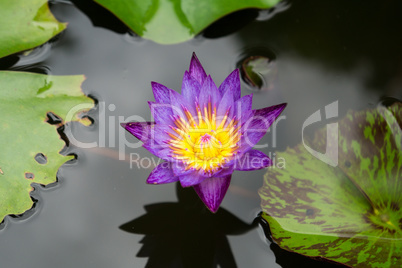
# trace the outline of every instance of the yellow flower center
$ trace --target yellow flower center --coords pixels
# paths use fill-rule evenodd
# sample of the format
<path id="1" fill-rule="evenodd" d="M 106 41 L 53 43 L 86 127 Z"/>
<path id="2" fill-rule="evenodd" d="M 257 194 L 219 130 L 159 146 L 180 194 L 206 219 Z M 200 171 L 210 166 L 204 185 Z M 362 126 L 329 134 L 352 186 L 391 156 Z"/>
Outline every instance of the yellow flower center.
<path id="1" fill-rule="evenodd" d="M 241 135 L 239 131 L 238 121 L 234 118 L 230 119 L 228 117 L 229 110 L 222 118 L 217 118 L 216 111 L 216 107 L 212 108 L 211 102 L 209 102 L 202 111 L 197 103 L 196 107 L 197 115 L 193 116 L 186 108 L 183 108 L 185 118 L 178 116 L 174 117 L 174 121 L 175 125 L 170 127 L 175 133 L 169 133 L 171 140 L 168 141 L 169 146 L 172 150 L 172 156 L 177 159 L 182 161 L 187 165 L 186 169 L 193 169 L 198 170 L 202 169 L 206 174 L 211 174 L 222 168 L 222 166 L 234 156 L 239 147 L 238 145 Z"/>

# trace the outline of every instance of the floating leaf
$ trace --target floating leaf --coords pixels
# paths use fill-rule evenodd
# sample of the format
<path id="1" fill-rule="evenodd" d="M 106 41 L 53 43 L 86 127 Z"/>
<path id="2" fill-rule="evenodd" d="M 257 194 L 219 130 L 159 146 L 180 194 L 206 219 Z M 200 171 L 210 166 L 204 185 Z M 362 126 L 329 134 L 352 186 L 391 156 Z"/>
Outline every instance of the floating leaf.
<path id="1" fill-rule="evenodd" d="M 48 0 L 11 0 L 0 0 L 0 11 L 0 34 L 0 58 L 9 55 L 36 47 L 46 42 L 66 28 L 66 24 L 58 22 L 51 13 L 48 7 Z"/>
<path id="2" fill-rule="evenodd" d="M 271 89 L 272 85 L 270 80 L 273 80 L 276 75 L 276 69 L 273 65 L 273 59 L 263 56 L 252 56 L 245 59 L 241 64 L 241 72 L 243 80 L 253 88 L 260 90 L 263 89 Z"/>
<path id="3" fill-rule="evenodd" d="M 65 120 L 68 113 L 75 115 L 74 111 L 79 110 L 84 111 L 93 106 L 93 101 L 82 94 L 80 87 L 84 79 L 84 76 L 49 76 L 29 73 L 1 71 L 0 76 L 0 125 L 1 129 L 0 144 L 0 222 L 7 214 L 20 214 L 31 208 L 33 203 L 29 194 L 32 190 L 31 183 L 38 183 L 44 185 L 55 182 L 58 168 L 66 161 L 74 157 L 58 154 L 65 144 L 56 131 L 57 125 L 50 125 L 46 120 L 46 115 L 50 112 Z"/>
<path id="4" fill-rule="evenodd" d="M 191 39 L 213 22 L 226 15 L 232 12 L 248 8 L 255 8 L 264 9 L 272 7 L 277 4 L 280 0 L 250 0 L 246 1 L 240 0 L 223 0 L 219 1 L 211 0 L 203 0 L 199 1 L 193 0 L 166 0 L 154 1 L 132 0 L 94 0 L 109 10 L 119 18 L 138 35 L 162 44 L 170 44 L 183 42 Z"/>
<path id="5" fill-rule="evenodd" d="M 377 109 L 360 112 L 349 112 L 345 118 L 339 121 L 339 133 L 330 133 L 327 140 L 325 129 L 318 131 L 312 143 L 321 151 L 325 151 L 326 140 L 333 144 L 327 147 L 332 149 L 326 153 L 333 154 L 333 148 L 338 149 L 340 164 L 334 167 L 321 161 L 308 152 L 302 144 L 277 155 L 286 159 L 286 169 L 273 169 L 266 173 L 264 185 L 259 191 L 262 201 L 263 217 L 270 225 L 273 240 L 284 249 L 312 257 L 321 257 L 355 267 L 402 267 L 402 129 L 402 103 L 396 103 L 387 108 L 382 106 Z M 333 146 L 336 141 L 339 146 Z"/>

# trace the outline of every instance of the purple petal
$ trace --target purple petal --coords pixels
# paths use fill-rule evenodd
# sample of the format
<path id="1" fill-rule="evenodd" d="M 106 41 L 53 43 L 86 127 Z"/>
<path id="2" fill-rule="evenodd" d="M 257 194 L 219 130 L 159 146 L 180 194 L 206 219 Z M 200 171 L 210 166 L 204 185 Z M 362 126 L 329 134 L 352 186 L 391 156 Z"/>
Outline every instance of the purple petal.
<path id="1" fill-rule="evenodd" d="M 192 169 L 187 169 L 186 171 L 187 164 L 183 163 L 181 160 L 177 160 L 172 162 L 172 168 L 173 172 L 176 176 L 180 176 L 188 174 L 194 172 L 194 170 Z"/>
<path id="2" fill-rule="evenodd" d="M 156 125 L 152 122 L 131 122 L 127 123 L 121 123 L 121 126 L 124 128 L 133 135 L 140 140 L 145 143 L 151 138 L 152 134 L 151 129 Z"/>
<path id="3" fill-rule="evenodd" d="M 151 82 L 152 88 L 156 103 L 170 103 L 170 95 L 169 95 L 172 90 L 161 84 L 155 82 Z"/>
<path id="4" fill-rule="evenodd" d="M 153 141 L 157 144 L 162 145 L 167 148 L 170 145 L 166 143 L 172 139 L 169 135 L 168 133 L 171 133 L 177 135 L 168 125 L 156 124 L 155 124 L 152 130 L 153 130 L 151 133 L 151 138 L 150 142 Z"/>
<path id="5" fill-rule="evenodd" d="M 244 151 L 254 146 L 265 134 L 268 129 L 283 110 L 287 104 L 281 104 L 257 110 L 254 110 L 253 115 L 247 122 L 244 122 L 243 130 L 243 134 L 241 142 L 241 146 L 240 150 Z"/>
<path id="6" fill-rule="evenodd" d="M 237 100 L 234 104 L 234 108 L 236 117 L 241 120 L 241 123 L 245 122 L 253 115 L 252 106 L 252 100 L 253 96 L 251 93 L 250 95 L 246 95 Z"/>
<path id="7" fill-rule="evenodd" d="M 201 175 L 196 171 L 191 172 L 191 173 L 179 176 L 179 180 L 182 186 L 183 187 L 187 187 L 194 186 L 199 184 L 203 181 L 207 179 L 209 179 Z"/>
<path id="8" fill-rule="evenodd" d="M 228 164 L 221 169 L 221 170 L 214 174 L 214 177 L 223 177 L 227 175 L 231 175 L 233 173 L 234 169 L 234 165 L 232 164 Z"/>
<path id="9" fill-rule="evenodd" d="M 196 79 L 192 77 L 188 71 L 186 71 L 184 75 L 182 85 L 182 89 L 181 93 L 186 100 L 191 103 L 193 103 L 195 99 L 199 97 L 201 85 Z"/>
<path id="10" fill-rule="evenodd" d="M 217 113 L 217 124 L 219 125 L 221 121 L 228 111 L 230 112 L 227 114 L 229 118 L 232 118 L 234 109 L 234 100 L 233 91 L 229 90 L 225 92 L 224 93 L 220 102 L 218 106 Z"/>
<path id="11" fill-rule="evenodd" d="M 170 148 L 166 148 L 159 145 L 155 145 L 148 143 L 144 144 L 143 143 L 143 147 L 149 151 L 149 152 L 162 159 L 170 162 L 175 161 L 175 158 L 172 157 Z"/>
<path id="12" fill-rule="evenodd" d="M 241 95 L 240 78 L 238 69 L 235 69 L 222 83 L 219 88 L 219 93 L 220 91 L 221 96 L 223 96 L 225 92 L 229 90 L 233 92 L 234 99 L 235 101 L 239 99 L 240 99 Z"/>
<path id="13" fill-rule="evenodd" d="M 188 100 L 181 95 L 175 91 L 170 92 L 170 102 L 172 106 L 172 114 L 176 116 L 180 116 L 185 119 L 186 117 L 183 108 L 189 110 L 191 114 L 195 114 L 195 108 L 193 104 L 192 106 Z M 194 103 L 194 97 L 191 102 Z"/>
<path id="14" fill-rule="evenodd" d="M 203 110 L 204 105 L 207 105 L 209 101 L 211 101 L 213 106 L 218 104 L 221 97 L 217 88 L 214 82 L 211 77 L 211 76 L 207 75 L 209 76 L 205 79 L 204 83 L 201 88 L 199 98 L 199 102 L 201 110 Z"/>
<path id="15" fill-rule="evenodd" d="M 171 168 L 171 164 L 168 162 L 164 162 L 160 164 L 151 172 L 147 180 L 148 185 L 149 184 L 161 184 L 175 182 L 179 180 L 179 178 L 175 176 L 174 175 Z"/>
<path id="16" fill-rule="evenodd" d="M 196 192 L 203 202 L 208 208 L 211 212 L 215 213 L 218 209 L 228 189 L 231 179 L 231 175 L 226 175 L 228 176 L 220 177 L 208 178 L 203 181 L 199 184 L 194 186 Z"/>
<path id="17" fill-rule="evenodd" d="M 189 72 L 192 77 L 197 81 L 198 81 L 201 86 L 203 84 L 206 77 L 207 76 L 205 71 L 202 66 L 195 53 L 193 52 L 192 58 L 190 63 Z"/>
<path id="18" fill-rule="evenodd" d="M 148 102 L 151 112 L 151 114 L 157 124 L 162 124 L 173 125 L 172 114 L 172 106 L 171 104 L 159 103 L 149 102 L 151 101 Z"/>
<path id="19" fill-rule="evenodd" d="M 264 168 L 269 166 L 273 164 L 270 158 L 262 152 L 257 150 L 252 149 L 247 152 L 240 157 L 238 159 L 236 156 L 235 169 L 238 170 L 245 171 L 256 170 Z"/>

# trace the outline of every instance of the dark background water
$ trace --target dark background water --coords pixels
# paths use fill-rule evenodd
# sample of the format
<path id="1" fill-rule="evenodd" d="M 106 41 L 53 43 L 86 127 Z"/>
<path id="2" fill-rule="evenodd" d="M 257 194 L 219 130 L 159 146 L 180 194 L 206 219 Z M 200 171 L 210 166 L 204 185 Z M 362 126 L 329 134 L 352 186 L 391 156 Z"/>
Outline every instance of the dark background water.
<path id="1" fill-rule="evenodd" d="M 38 200 L 34 209 L 19 218 L 7 217 L 0 232 L 0 259 L 2 267 L 144 267 L 147 263 L 151 267 L 207 267 L 217 263 L 223 267 L 324 267 L 324 263 L 284 252 L 266 239 L 261 228 L 253 221 L 260 211 L 258 190 L 261 186 L 265 170 L 233 173 L 231 185 L 218 214 L 210 215 L 195 197 L 191 189 L 181 190 L 175 184 L 155 186 L 144 183 L 153 166 L 143 162 L 149 168 L 130 166 L 129 156 L 132 152 L 143 158 L 151 158 L 151 154 L 144 149 L 118 145 L 124 135 L 132 147 L 138 145 L 135 138 L 125 134 L 119 126 L 119 122 L 134 119 L 150 120 L 147 100 L 153 100 L 150 82 L 155 81 L 180 91 L 182 75 L 188 66 L 192 52 L 196 52 L 206 70 L 219 85 L 244 55 L 275 54 L 275 62 L 269 67 L 276 73 L 268 77 L 269 90 L 254 91 L 253 108 L 260 108 L 284 102 L 289 104 L 275 130 L 270 131 L 259 144 L 269 144 L 260 150 L 272 156 L 275 151 L 282 151 L 301 142 L 302 125 L 309 115 L 335 101 L 339 102 L 339 118 L 349 110 L 373 107 L 384 97 L 402 98 L 402 48 L 400 15 L 402 10 L 400 1 L 294 1 L 282 4 L 273 12 L 242 11 L 221 20 L 207 29 L 204 34 L 186 43 L 164 46 L 136 37 L 119 21 L 89 2 L 75 0 L 73 5 L 67 1 L 52 1 L 51 10 L 59 20 L 69 22 L 67 30 L 58 37 L 27 56 L 11 56 L 0 61 L 2 69 L 22 70 L 59 75 L 85 74 L 84 92 L 97 99 L 99 105 L 88 114 L 95 120 L 93 126 L 87 127 L 75 123 L 66 125 L 67 136 L 82 142 L 98 142 L 98 148 L 85 149 L 71 144 L 63 153 L 75 153 L 79 158 L 62 166 L 59 171 L 58 182 L 50 187 L 35 186 L 34 198 Z M 307 134 L 328 122 L 322 122 L 305 130 Z M 242 94 L 250 94 L 250 87 L 242 83 Z M 118 159 L 124 147 L 123 161 Z"/>

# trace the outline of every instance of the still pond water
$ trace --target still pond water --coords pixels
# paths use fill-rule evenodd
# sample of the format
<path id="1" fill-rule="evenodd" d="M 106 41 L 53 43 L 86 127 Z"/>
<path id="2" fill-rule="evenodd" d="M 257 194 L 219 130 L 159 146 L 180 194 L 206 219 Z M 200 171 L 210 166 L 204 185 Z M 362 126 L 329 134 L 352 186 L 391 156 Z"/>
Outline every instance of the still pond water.
<path id="1" fill-rule="evenodd" d="M 265 78 L 265 90 L 254 90 L 243 82 L 242 94 L 254 93 L 253 108 L 260 108 L 284 102 L 288 105 L 276 127 L 261 140 L 260 144 L 268 144 L 262 151 L 274 158 L 275 151 L 282 151 L 301 142 L 302 125 L 309 115 L 335 101 L 339 102 L 339 118 L 349 110 L 373 107 L 384 97 L 402 98 L 402 44 L 400 26 L 401 3 L 394 1 L 355 3 L 348 1 L 296 1 L 283 3 L 272 12 L 242 11 L 222 20 L 208 28 L 203 35 L 185 43 L 165 46 L 141 39 L 129 33 L 123 24 L 87 1 L 75 0 L 74 4 L 68 1 L 52 1 L 51 10 L 59 20 L 69 22 L 67 30 L 54 40 L 26 56 L 14 56 L 0 62 L 2 69 L 21 70 L 59 75 L 85 74 L 87 78 L 82 89 L 98 101 L 96 108 L 89 113 L 95 123 L 89 127 L 70 123 L 66 127 L 67 136 L 83 143 L 98 142 L 98 148 L 82 148 L 73 144 L 62 152 L 77 154 L 77 160 L 64 165 L 59 169 L 58 183 L 49 187 L 36 186 L 32 197 L 38 200 L 34 209 L 19 218 L 7 217 L 0 234 L 0 259 L 2 267 L 146 267 L 216 267 L 216 262 L 221 267 L 331 267 L 335 266 L 282 251 L 266 239 L 262 230 L 254 220 L 260 211 L 258 190 L 261 186 L 265 170 L 233 173 L 231 186 L 218 214 L 214 216 L 207 213 L 191 190 L 176 189 L 174 184 L 157 186 L 147 185 L 145 181 L 153 166 L 152 160 L 130 163 L 130 154 L 133 159 L 151 159 L 152 155 L 142 148 L 130 148 L 123 143 L 124 139 L 134 147 L 138 142 L 119 127 L 119 122 L 130 120 L 151 120 L 147 100 L 153 100 L 150 82 L 155 81 L 180 91 L 182 75 L 188 66 L 192 52 L 196 52 L 205 69 L 219 85 L 245 56 L 275 55 L 275 59 L 269 66 L 270 73 Z M 308 134 L 327 123 L 322 122 L 304 131 Z"/>

